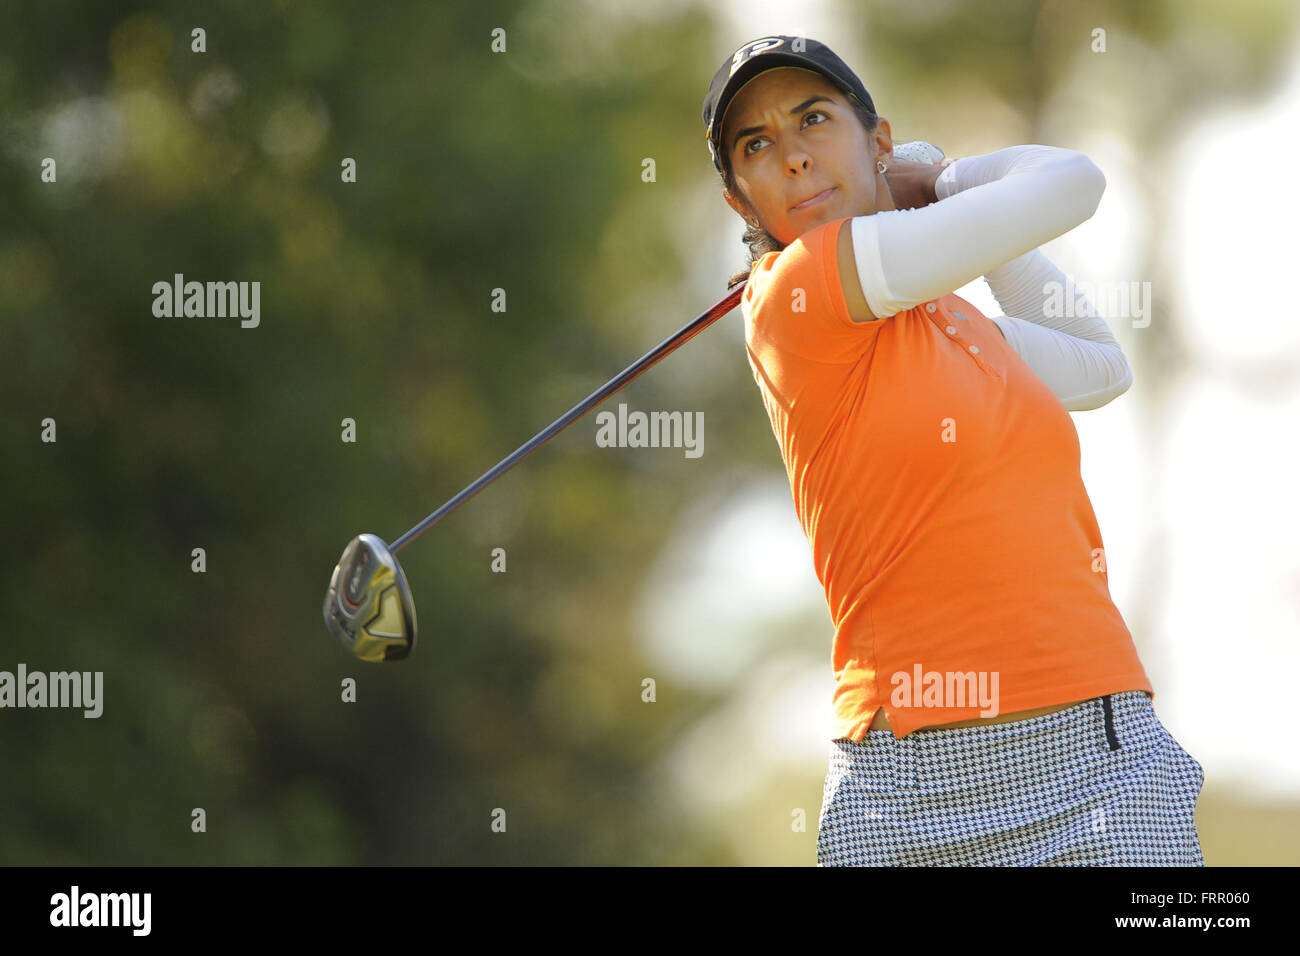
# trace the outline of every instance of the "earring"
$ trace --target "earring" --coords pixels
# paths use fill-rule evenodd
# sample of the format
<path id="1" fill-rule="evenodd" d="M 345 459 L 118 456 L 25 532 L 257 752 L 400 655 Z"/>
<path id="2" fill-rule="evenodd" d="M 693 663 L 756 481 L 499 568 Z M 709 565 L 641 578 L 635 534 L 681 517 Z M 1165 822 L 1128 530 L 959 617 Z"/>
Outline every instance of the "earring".
<path id="1" fill-rule="evenodd" d="M 888 168 L 886 164 L 882 161 L 878 160 L 876 165 L 879 173 L 884 174 Z"/>

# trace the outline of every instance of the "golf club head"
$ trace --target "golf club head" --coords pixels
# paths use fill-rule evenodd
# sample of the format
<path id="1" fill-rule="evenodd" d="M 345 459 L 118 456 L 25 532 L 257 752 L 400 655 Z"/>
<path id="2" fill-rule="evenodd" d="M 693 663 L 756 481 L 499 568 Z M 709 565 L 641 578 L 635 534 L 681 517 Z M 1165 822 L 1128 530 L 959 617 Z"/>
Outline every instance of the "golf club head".
<path id="1" fill-rule="evenodd" d="M 416 638 L 416 619 L 413 601 L 402 569 L 384 541 L 373 534 L 362 534 L 349 542 L 333 572 L 324 602 L 324 618 L 327 628 L 353 655 L 362 660 L 380 662 L 404 659 L 412 652 Z"/>

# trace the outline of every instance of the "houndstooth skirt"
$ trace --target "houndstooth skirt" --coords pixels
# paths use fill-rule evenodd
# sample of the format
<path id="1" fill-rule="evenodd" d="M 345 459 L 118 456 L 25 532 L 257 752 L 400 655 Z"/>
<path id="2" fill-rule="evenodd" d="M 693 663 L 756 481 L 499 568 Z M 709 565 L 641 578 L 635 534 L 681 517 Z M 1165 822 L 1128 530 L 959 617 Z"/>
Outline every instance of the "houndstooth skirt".
<path id="1" fill-rule="evenodd" d="M 1179 745 L 1155 716 L 1150 697 L 1144 691 L 1128 691 L 1086 701 L 1063 710 L 1016 722 L 916 732 L 897 740 L 890 731 L 871 731 L 861 743 L 842 738 L 832 741 L 817 835 L 818 866 L 1204 866 L 1193 814 L 1204 779 L 1203 767 Z"/>

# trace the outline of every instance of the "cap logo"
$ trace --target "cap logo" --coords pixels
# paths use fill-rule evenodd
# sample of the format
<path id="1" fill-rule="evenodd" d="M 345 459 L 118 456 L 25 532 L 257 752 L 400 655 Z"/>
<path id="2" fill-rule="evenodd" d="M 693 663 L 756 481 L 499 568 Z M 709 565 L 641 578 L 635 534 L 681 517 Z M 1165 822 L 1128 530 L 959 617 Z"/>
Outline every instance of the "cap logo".
<path id="1" fill-rule="evenodd" d="M 766 37 L 749 43 L 737 50 L 733 55 L 729 77 L 733 75 L 748 59 L 758 54 L 782 45 L 785 39 L 778 37 Z"/>

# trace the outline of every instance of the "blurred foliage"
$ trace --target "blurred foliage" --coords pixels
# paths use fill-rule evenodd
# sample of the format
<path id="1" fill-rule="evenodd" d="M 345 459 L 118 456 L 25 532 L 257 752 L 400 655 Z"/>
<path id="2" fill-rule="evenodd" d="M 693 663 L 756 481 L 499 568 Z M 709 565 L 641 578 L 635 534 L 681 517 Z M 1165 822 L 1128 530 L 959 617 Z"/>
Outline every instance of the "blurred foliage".
<path id="1" fill-rule="evenodd" d="M 693 251 L 681 217 L 689 191 L 716 186 L 699 127 L 700 102 L 717 63 L 746 36 L 717 37 L 707 5 L 648 14 L 624 4 L 50 3 L 0 8 L 0 335 L 10 371 L 1 379 L 5 556 L 0 595 L 15 619 L 0 638 L 0 669 L 104 671 L 104 715 L 11 709 L 0 717 L 0 862 L 11 864 L 752 863 L 689 806 L 672 805 L 650 771 L 716 696 L 661 684 L 658 704 L 640 703 L 640 680 L 651 671 L 631 637 L 628 604 L 684 502 L 739 471 L 781 468 L 743 353 L 716 327 L 623 391 L 609 406 L 708 410 L 708 455 L 698 460 L 595 448 L 590 417 L 572 427 L 401 554 L 418 606 L 421 645 L 408 663 L 384 667 L 354 663 L 329 641 L 319 614 L 328 574 L 350 536 L 369 530 L 391 540 L 721 295 L 742 246 L 708 288 L 687 285 Z M 1159 48 L 1191 17 L 1218 34 L 1232 77 L 1183 61 L 1165 121 L 1187 114 L 1211 85 L 1256 83 L 1278 49 L 1283 4 L 1076 4 L 1024 0 L 1007 4 L 877 3 L 855 29 L 871 38 L 874 72 L 896 84 L 899 110 L 976 73 L 1028 116 L 1041 107 L 1064 33 L 1091 16 Z M 261 282 L 261 327 L 241 330 L 236 319 L 155 319 L 151 286 L 179 272 L 188 279 Z M 821 777 L 808 777 L 768 814 L 787 830 L 791 799 L 809 809 L 809 833 L 764 836 L 770 862 L 812 863 Z M 509 840 L 488 829 L 495 807 L 508 811 Z M 359 703 L 340 703 L 340 680 L 358 678 Z M 491 548 L 507 548 L 509 573 L 490 573 Z M 58 160 L 58 184 L 40 182 L 42 157 Z M 57 420 L 58 444 L 38 441 L 43 418 Z M 358 421 L 358 443 L 340 443 L 342 418 Z M 340 182 L 342 158 L 356 158 L 358 182 Z M 206 809 L 208 833 L 190 832 L 192 808 Z M 642 157 L 656 157 L 657 183 L 641 182 Z M 207 53 L 189 51 L 194 26 L 206 29 Z M 207 549 L 207 573 L 190 572 L 194 547 Z M 491 52 L 491 30 L 506 29 L 507 53 Z M 490 311 L 495 288 L 507 290 L 507 312 Z"/>

